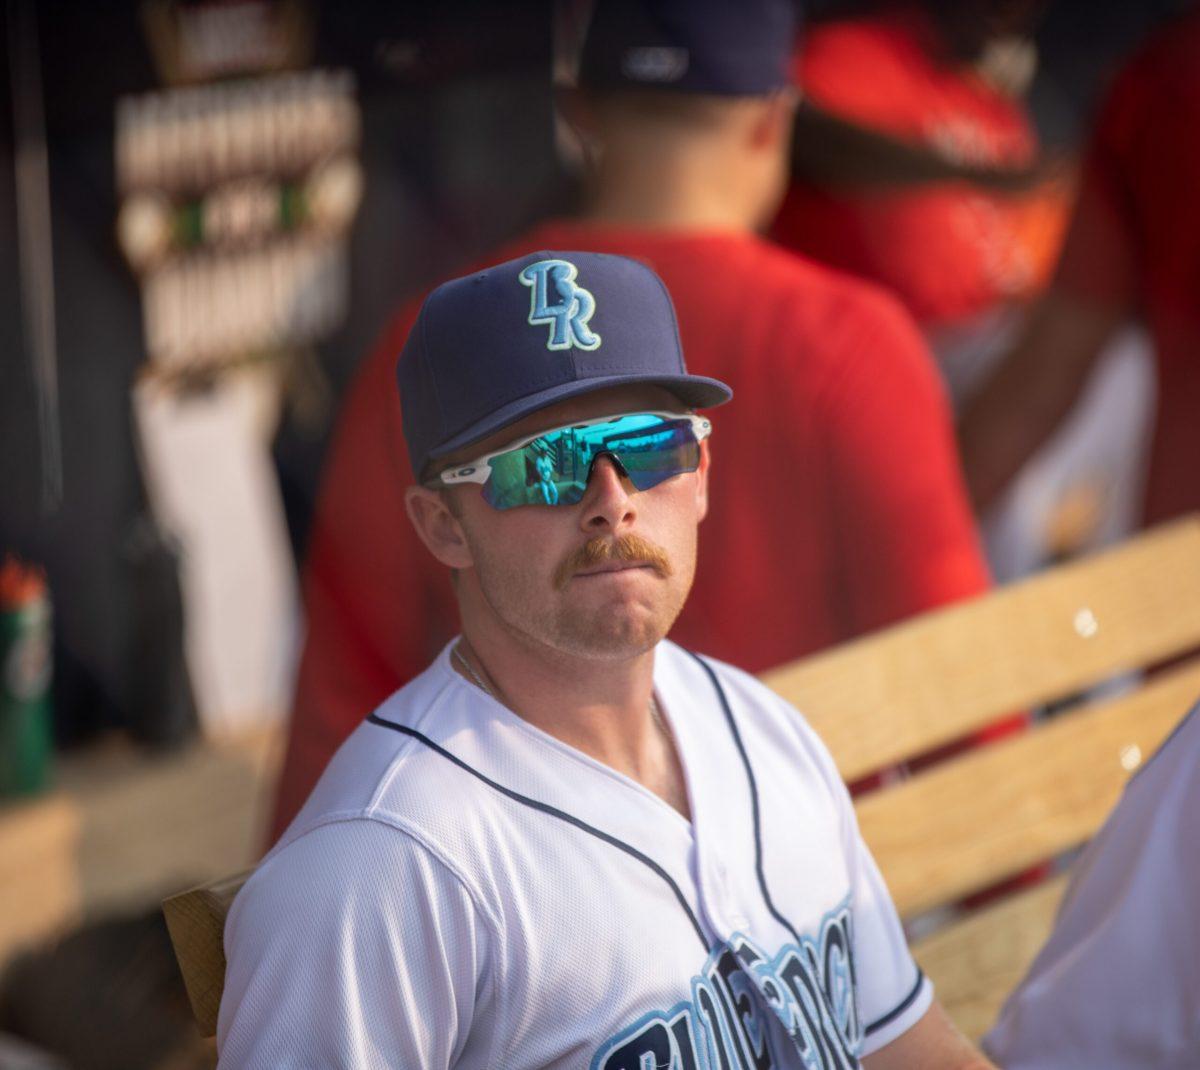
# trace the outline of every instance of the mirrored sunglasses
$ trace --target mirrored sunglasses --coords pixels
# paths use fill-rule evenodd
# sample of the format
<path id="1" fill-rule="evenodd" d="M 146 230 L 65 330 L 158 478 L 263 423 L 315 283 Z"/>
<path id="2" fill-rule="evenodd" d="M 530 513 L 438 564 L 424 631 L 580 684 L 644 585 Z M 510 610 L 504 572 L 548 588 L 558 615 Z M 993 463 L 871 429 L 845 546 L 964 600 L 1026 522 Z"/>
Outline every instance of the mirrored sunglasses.
<path id="1" fill-rule="evenodd" d="M 647 412 L 609 416 L 546 430 L 439 474 L 434 481 L 446 485 L 481 483 L 483 499 L 498 510 L 527 505 L 574 505 L 583 498 L 595 459 L 607 455 L 640 492 L 678 475 L 697 470 L 700 459 L 700 442 L 711 433 L 711 421 L 695 414 Z"/>

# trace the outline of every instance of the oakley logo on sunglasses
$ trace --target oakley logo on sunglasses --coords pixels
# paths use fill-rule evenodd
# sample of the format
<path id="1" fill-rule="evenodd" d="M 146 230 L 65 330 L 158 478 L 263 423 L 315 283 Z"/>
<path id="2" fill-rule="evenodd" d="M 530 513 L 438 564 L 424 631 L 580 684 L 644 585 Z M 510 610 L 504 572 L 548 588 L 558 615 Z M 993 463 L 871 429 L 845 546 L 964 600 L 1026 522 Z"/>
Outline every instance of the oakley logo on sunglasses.
<path id="1" fill-rule="evenodd" d="M 564 260 L 552 259 L 537 262 L 526 267 L 519 274 L 520 281 L 531 289 L 531 307 L 528 321 L 530 325 L 548 324 L 550 328 L 547 348 L 551 350 L 565 350 L 573 346 L 585 350 L 594 350 L 601 345 L 601 337 L 589 328 L 588 323 L 595 311 L 595 299 L 589 291 L 575 284 L 577 269 L 575 265 Z M 551 288 L 558 299 L 556 304 L 549 304 Z"/>

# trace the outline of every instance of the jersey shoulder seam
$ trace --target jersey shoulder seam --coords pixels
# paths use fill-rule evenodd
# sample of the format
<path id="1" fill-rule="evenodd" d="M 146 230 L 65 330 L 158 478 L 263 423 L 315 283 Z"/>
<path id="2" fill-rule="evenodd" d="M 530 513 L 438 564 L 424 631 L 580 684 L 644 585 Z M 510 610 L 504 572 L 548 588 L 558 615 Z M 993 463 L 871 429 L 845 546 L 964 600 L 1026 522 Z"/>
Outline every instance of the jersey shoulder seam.
<path id="1" fill-rule="evenodd" d="M 425 750 L 418 742 L 410 737 L 401 737 L 402 741 L 396 747 L 388 766 L 380 775 L 373 791 L 364 809 L 364 813 L 375 814 L 381 805 L 382 798 L 390 787 L 402 764 L 411 754 Z M 426 704 L 421 720 L 436 712 L 455 682 L 452 678 L 448 678 Z M 376 715 L 386 706 L 386 702 L 374 710 Z"/>
<path id="2" fill-rule="evenodd" d="M 363 808 L 347 810 L 329 811 L 280 844 L 271 852 L 272 856 L 318 830 L 337 824 L 348 824 L 358 821 L 374 823 L 390 828 L 416 843 L 437 860 L 462 886 L 493 932 L 492 936 L 498 936 L 502 926 L 496 914 L 482 893 L 442 847 L 430 839 L 417 825 L 389 812 Z"/>

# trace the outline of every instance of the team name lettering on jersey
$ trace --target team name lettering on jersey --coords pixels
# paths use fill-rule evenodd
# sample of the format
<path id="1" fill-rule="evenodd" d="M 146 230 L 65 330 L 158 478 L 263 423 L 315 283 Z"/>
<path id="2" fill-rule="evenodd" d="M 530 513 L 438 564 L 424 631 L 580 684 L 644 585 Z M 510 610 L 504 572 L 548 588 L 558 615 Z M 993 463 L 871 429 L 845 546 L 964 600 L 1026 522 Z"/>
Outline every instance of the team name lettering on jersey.
<path id="1" fill-rule="evenodd" d="M 531 289 L 531 306 L 528 321 L 531 325 L 549 324 L 550 330 L 547 348 L 551 350 L 564 350 L 573 346 L 585 350 L 594 350 L 602 344 L 600 335 L 591 330 L 588 323 L 595 311 L 595 300 L 591 292 L 576 284 L 577 269 L 575 265 L 563 260 L 549 259 L 526 266 L 519 274 L 520 281 Z M 551 286 L 558 300 L 553 305 L 549 303 Z"/>
<path id="2" fill-rule="evenodd" d="M 700 974 L 693 978 L 691 998 L 666 1011 L 650 1013 L 601 1047 L 592 1063 L 592 1070 L 758 1070 L 793 1065 L 796 1052 L 806 1070 L 857 1070 L 864 1031 L 857 1002 L 851 914 L 848 901 L 824 917 L 817 938 L 804 938 L 800 947 L 788 942 L 773 958 L 740 933 L 711 953 Z M 773 1013 L 785 1027 L 792 1051 L 778 1053 L 766 1017 Z"/>

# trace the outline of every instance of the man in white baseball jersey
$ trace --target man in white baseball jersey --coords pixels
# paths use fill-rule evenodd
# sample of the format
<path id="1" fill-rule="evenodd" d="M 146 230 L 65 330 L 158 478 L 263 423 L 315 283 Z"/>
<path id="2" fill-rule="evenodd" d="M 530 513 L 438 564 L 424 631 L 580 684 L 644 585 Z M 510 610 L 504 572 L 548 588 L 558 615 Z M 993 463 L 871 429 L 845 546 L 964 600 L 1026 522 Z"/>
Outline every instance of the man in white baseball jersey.
<path id="1" fill-rule="evenodd" d="M 1200 813 L 1200 708 L 1196 706 L 1156 754 L 1133 778 L 1106 824 L 1079 859 L 1050 939 L 1004 1008 L 994 1029 L 985 1038 L 986 1049 L 1008 1070 L 1133 1070 L 1193 1070 L 1200 1065 L 1200 856 L 1197 826 Z"/>
<path id="2" fill-rule="evenodd" d="M 728 400 L 724 383 L 687 373 L 667 290 L 648 267 L 616 255 L 541 252 L 442 285 L 427 298 L 398 363 L 404 426 L 417 483 L 406 492 L 409 517 L 432 554 L 453 571 L 464 631 L 424 673 L 381 705 L 339 750 L 308 802 L 234 902 L 226 929 L 228 967 L 218 1031 L 222 1067 L 587 1068 L 609 1070 L 987 1068 L 948 1022 L 907 950 L 898 920 L 829 755 L 796 712 L 746 674 L 663 641 L 690 588 L 707 497 L 709 421 L 692 410 Z M 558 501 L 546 503 L 536 457 L 551 458 Z"/>

